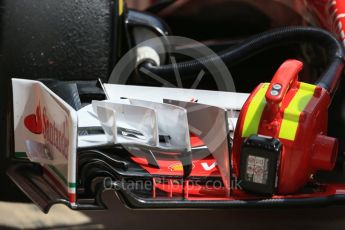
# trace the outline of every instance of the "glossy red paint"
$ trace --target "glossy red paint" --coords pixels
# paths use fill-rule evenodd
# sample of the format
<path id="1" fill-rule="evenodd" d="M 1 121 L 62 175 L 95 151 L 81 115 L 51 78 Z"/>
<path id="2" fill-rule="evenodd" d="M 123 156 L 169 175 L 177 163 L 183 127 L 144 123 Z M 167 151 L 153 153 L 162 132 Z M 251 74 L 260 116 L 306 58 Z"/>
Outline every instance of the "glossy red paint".
<path id="1" fill-rule="evenodd" d="M 35 134 L 42 134 L 43 130 L 43 123 L 41 111 L 40 106 L 37 106 L 35 114 L 31 114 L 29 115 L 24 118 L 24 124 L 27 129 L 31 132 Z"/>
<path id="2" fill-rule="evenodd" d="M 283 146 L 278 173 L 278 181 L 277 194 L 291 194 L 296 192 L 308 182 L 312 174 L 319 170 L 331 170 L 334 166 L 337 152 L 338 142 L 336 139 L 327 137 L 328 107 L 330 103 L 330 97 L 327 91 L 319 87 L 315 88 L 314 94 L 300 115 L 296 134 L 294 139 L 281 138 L 279 134 L 282 124 L 284 112 L 287 107 L 295 96 L 299 89 L 298 74 L 301 70 L 303 65 L 301 62 L 294 60 L 288 60 L 278 70 L 268 88 L 266 95 L 266 104 L 260 120 L 259 129 L 257 134 L 271 137 L 279 139 Z M 239 176 L 239 169 L 241 149 L 242 144 L 245 138 L 242 135 L 243 124 L 249 106 L 252 101 L 252 96 L 247 101 L 242 109 L 239 117 L 237 129 L 235 133 L 233 156 L 237 176 Z M 279 94 L 274 97 L 270 92 L 275 84 L 281 85 L 281 90 Z M 255 95 L 258 89 L 256 89 L 253 94 Z"/>
<path id="3" fill-rule="evenodd" d="M 167 159 L 167 158 L 162 159 L 158 158 L 157 161 L 160 168 L 156 168 L 149 165 L 147 161 L 144 157 L 138 157 L 132 156 L 132 160 L 143 168 L 151 174 L 151 175 L 159 177 L 166 177 L 170 176 L 177 177 L 181 177 L 183 174 L 183 170 L 181 162 L 178 159 L 172 158 Z M 192 172 L 190 176 L 193 177 L 221 177 L 215 159 L 211 156 L 201 159 L 193 159 L 193 167 Z"/>
<path id="4" fill-rule="evenodd" d="M 328 170 L 333 167 L 335 154 L 334 151 L 337 147 L 337 141 L 331 138 L 325 136 L 327 133 L 327 111 L 330 101 L 330 97 L 325 90 L 318 88 L 305 110 L 306 116 L 302 114 L 302 118 L 307 120 L 300 123 L 296 136 L 297 142 L 284 140 L 284 161 L 281 165 L 279 174 L 280 176 L 279 184 L 281 195 L 274 195 L 269 199 L 290 199 L 330 197 L 336 195 L 345 195 L 345 184 L 320 184 L 317 189 L 310 192 L 305 192 L 297 191 L 301 186 L 311 180 L 310 175 L 319 169 Z M 345 48 L 345 0 L 300 0 L 300 6 L 303 6 L 316 24 L 335 34 L 343 43 Z M 233 189 L 230 198 L 221 189 L 217 190 L 216 189 L 208 190 L 204 187 L 187 186 L 188 200 L 259 200 L 268 198 L 244 192 L 240 189 Z M 162 159 L 158 161 L 162 168 L 158 170 L 148 166 L 147 161 L 143 158 L 133 158 L 132 159 L 157 178 L 174 175 L 182 176 L 182 172 L 171 172 L 168 167 L 172 164 L 180 163 L 178 161 Z M 202 176 L 215 175 L 220 177 L 219 169 L 216 166 L 211 173 L 200 167 L 200 162 L 209 165 L 215 164 L 215 160 L 211 157 L 206 159 L 194 159 L 193 162 L 194 167 L 191 176 Z M 168 197 L 179 196 L 183 193 L 183 185 L 173 185 L 171 181 L 166 184 L 154 183 L 156 189 L 166 192 Z M 297 80 L 296 81 L 282 100 L 280 106 L 280 110 L 284 111 L 298 90 L 299 84 Z M 233 171 L 237 176 L 240 170 L 235 162 L 239 162 L 239 157 L 240 145 L 235 145 L 233 149 L 232 162 L 233 160 Z M 275 117 L 269 113 L 273 108 L 265 108 L 262 116 L 277 120 L 275 122 L 281 123 L 282 117 L 280 113 L 275 113 Z M 265 125 L 260 125 L 260 131 L 266 135 L 275 136 L 279 129 L 265 129 Z M 243 140 L 237 133 L 243 128 L 243 123 L 240 118 L 235 134 L 235 143 Z M 203 146 L 196 136 L 191 135 L 191 140 L 194 146 Z M 301 152 L 302 146 L 309 146 L 310 152 Z M 247 101 L 251 101 L 259 88 L 256 88 Z M 296 64 L 294 71 L 297 74 L 302 64 Z M 248 108 L 248 102 L 243 107 L 242 112 L 245 113 Z M 298 160 L 294 159 L 296 155 L 301 155 Z M 290 151 L 296 152 L 294 154 L 286 154 Z M 283 194 L 287 192 L 293 192 L 290 194 Z M 323 154 L 326 152 L 330 154 Z"/>
<path id="5" fill-rule="evenodd" d="M 308 11 L 310 12 L 314 19 L 320 26 L 337 35 L 342 42 L 345 48 L 345 1 L 341 0 L 312 0 L 302 1 Z"/>

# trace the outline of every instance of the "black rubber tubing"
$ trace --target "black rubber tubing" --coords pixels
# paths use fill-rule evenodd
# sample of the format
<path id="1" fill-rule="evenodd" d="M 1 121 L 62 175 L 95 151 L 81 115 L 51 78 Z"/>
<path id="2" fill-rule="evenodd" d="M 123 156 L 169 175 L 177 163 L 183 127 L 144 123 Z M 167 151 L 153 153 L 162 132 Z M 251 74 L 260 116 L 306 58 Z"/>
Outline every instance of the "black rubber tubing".
<path id="1" fill-rule="evenodd" d="M 257 35 L 235 46 L 225 50 L 218 54 L 218 56 L 210 56 L 201 58 L 197 60 L 193 60 L 185 62 L 177 63 L 177 68 L 181 76 L 194 74 L 201 70 L 206 64 L 220 58 L 224 61 L 227 66 L 229 67 L 254 55 L 265 50 L 285 44 L 310 42 L 323 47 L 328 51 L 328 57 L 329 63 L 326 69 L 319 79 L 316 84 L 326 89 L 331 94 L 333 94 L 338 85 L 344 69 L 344 50 L 341 43 L 330 33 L 322 29 L 314 27 L 285 27 L 283 28 L 277 29 Z M 143 63 L 143 65 L 150 71 L 160 76 L 174 76 L 174 66 L 171 64 L 159 66 L 155 66 L 151 63 Z"/>

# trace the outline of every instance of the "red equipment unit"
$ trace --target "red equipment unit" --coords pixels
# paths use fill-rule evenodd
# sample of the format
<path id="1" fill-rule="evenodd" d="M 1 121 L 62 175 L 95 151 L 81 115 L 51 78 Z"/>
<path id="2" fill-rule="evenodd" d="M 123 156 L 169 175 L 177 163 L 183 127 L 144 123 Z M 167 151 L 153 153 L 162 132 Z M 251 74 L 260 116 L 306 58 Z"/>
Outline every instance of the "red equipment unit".
<path id="1" fill-rule="evenodd" d="M 242 179 L 244 189 L 252 192 L 272 194 L 288 194 L 295 193 L 305 185 L 317 170 L 332 170 L 335 164 L 338 147 L 338 140 L 327 136 L 328 109 L 331 99 L 328 91 L 319 86 L 298 82 L 298 75 L 304 64 L 296 60 L 289 60 L 281 65 L 270 83 L 262 83 L 256 88 L 246 102 L 240 114 L 234 138 L 233 159 L 234 174 Z M 274 148 L 277 142 L 281 142 L 281 147 Z M 273 151 L 277 158 L 268 157 Z"/>

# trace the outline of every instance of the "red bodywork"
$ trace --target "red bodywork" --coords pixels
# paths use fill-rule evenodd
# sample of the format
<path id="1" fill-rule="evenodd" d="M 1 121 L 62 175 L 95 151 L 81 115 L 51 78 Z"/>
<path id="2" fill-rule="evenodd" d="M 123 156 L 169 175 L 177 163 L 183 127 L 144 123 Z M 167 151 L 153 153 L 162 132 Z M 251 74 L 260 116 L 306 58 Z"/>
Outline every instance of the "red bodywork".
<path id="1" fill-rule="evenodd" d="M 334 166 L 337 152 L 338 143 L 336 139 L 325 136 L 327 132 L 328 114 L 328 109 L 330 102 L 330 97 L 327 91 L 319 86 L 315 88 L 314 94 L 304 110 L 300 115 L 296 134 L 294 140 L 290 140 L 278 137 L 280 131 L 285 109 L 287 108 L 298 91 L 300 86 L 300 82 L 298 82 L 298 74 L 302 69 L 303 64 L 295 60 L 289 60 L 284 63 L 276 73 L 267 90 L 266 97 L 267 104 L 264 109 L 261 117 L 258 134 L 279 139 L 283 146 L 278 173 L 278 194 L 290 194 L 296 192 L 308 182 L 312 174 L 319 170 L 332 170 Z M 239 170 L 241 147 L 244 140 L 242 136 L 243 123 L 250 104 L 262 85 L 259 85 L 254 91 L 243 107 L 240 114 L 235 134 L 233 154 L 234 166 L 235 173 L 239 178 Z M 273 96 L 270 93 L 274 84 L 280 84 L 282 87 L 279 95 Z"/>
<path id="2" fill-rule="evenodd" d="M 334 165 L 334 151 L 337 147 L 337 142 L 333 139 L 326 137 L 327 123 L 327 111 L 330 101 L 330 95 L 324 90 L 319 88 L 315 90 L 315 96 L 310 102 L 305 110 L 306 114 L 301 116 L 301 120 L 305 119 L 299 126 L 296 136 L 296 142 L 283 140 L 284 147 L 282 160 L 279 172 L 279 193 L 284 194 L 290 193 L 290 195 L 275 195 L 270 199 L 314 198 L 345 194 L 345 184 L 328 184 L 320 185 L 312 191 L 295 193 L 300 188 L 309 181 L 311 181 L 310 176 L 317 170 L 330 170 Z M 253 200 L 263 198 L 259 196 L 247 193 L 236 187 L 236 181 L 232 181 L 233 188 L 230 197 L 225 192 L 223 187 L 209 189 L 211 188 L 204 184 L 193 185 L 192 181 L 196 178 L 217 178 L 221 180 L 220 173 L 212 154 L 205 158 L 193 160 L 193 169 L 189 181 L 183 183 L 176 177 L 181 179 L 183 172 L 180 161 L 176 159 L 157 159 L 160 169 L 150 166 L 144 157 L 132 157 L 132 160 L 138 164 L 147 171 L 154 177 L 154 183 L 153 198 L 157 197 L 158 191 L 164 191 L 167 197 L 171 197 L 184 195 L 188 200 Z M 316 25 L 334 33 L 345 46 L 345 1 L 341 0 L 300 0 L 290 1 L 285 2 L 299 12 L 306 17 L 310 17 L 306 21 L 310 22 L 310 18 Z M 276 108 L 273 102 L 270 107 L 265 109 L 263 116 L 269 120 L 275 119 L 279 123 L 281 119 L 280 113 L 270 113 Z M 296 81 L 289 91 L 281 106 L 283 110 L 299 88 L 299 83 Z M 237 166 L 239 158 L 239 147 L 235 145 L 233 152 L 233 175 L 238 176 L 239 172 Z M 276 136 L 279 130 L 269 128 L 265 122 L 261 122 L 260 131 L 265 135 Z M 192 147 L 202 146 L 202 141 L 196 137 L 192 135 Z M 295 78 L 301 67 L 295 63 L 294 71 Z M 234 142 L 240 143 L 244 140 L 236 134 Z M 243 112 L 248 105 L 243 106 Z M 294 154 L 285 154 L 288 152 L 294 152 Z M 327 151 L 331 154 L 322 154 Z M 255 95 L 255 90 L 251 96 Z M 319 119 L 310 119 L 313 117 Z M 304 13 L 310 14 L 305 16 Z M 281 81 L 280 77 L 276 77 Z M 239 124 L 243 123 L 239 120 Z M 306 148 L 310 149 L 305 151 Z"/>
<path id="3" fill-rule="evenodd" d="M 320 26 L 337 35 L 344 45 L 345 47 L 345 1 L 341 0 L 308 0 L 304 2 L 305 6 L 310 12 L 314 19 Z"/>

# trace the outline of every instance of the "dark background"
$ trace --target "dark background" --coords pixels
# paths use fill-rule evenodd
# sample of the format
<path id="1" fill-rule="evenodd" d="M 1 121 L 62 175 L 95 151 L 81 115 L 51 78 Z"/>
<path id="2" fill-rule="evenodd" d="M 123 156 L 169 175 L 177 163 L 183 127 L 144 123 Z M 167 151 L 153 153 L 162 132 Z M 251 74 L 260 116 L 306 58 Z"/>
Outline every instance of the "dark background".
<path id="1" fill-rule="evenodd" d="M 341 229 L 345 228 L 345 206 L 335 206 L 324 208 L 298 208 L 276 209 L 243 209 L 221 210 L 187 211 L 165 211 L 161 210 L 149 211 L 145 210 L 137 211 L 126 209 L 110 191 L 104 194 L 105 200 L 109 201 L 109 210 L 105 211 L 97 212 L 88 211 L 84 212 L 91 217 L 94 223 L 102 223 L 108 229 L 161 229 L 165 230 L 190 229 L 196 230 L 209 229 L 276 229 L 282 230 L 289 229 Z"/>
<path id="2" fill-rule="evenodd" d="M 103 211 L 82 211 L 81 213 L 90 218 L 91 222 L 80 225 L 56 225 L 52 227 L 43 227 L 48 225 L 45 220 L 45 216 L 52 218 L 56 215 L 57 207 L 53 207 L 48 214 L 42 214 L 34 205 L 30 205 L 31 219 L 27 220 L 35 225 L 35 229 L 68 229 L 72 230 L 87 229 L 126 229 L 130 230 L 134 229 L 149 230 L 161 229 L 166 230 L 189 229 L 197 230 L 216 229 L 220 230 L 225 229 L 246 229 L 250 230 L 255 229 L 277 229 L 281 230 L 302 229 L 343 229 L 345 226 L 344 206 L 336 206 L 320 208 L 296 208 L 274 209 L 240 209 L 218 210 L 191 210 L 187 211 L 165 210 L 129 210 L 116 198 L 113 192 L 109 191 L 104 194 L 104 198 L 110 209 Z M 20 215 L 22 210 L 0 210 L 2 212 L 9 212 L 15 215 Z M 12 230 L 17 228 L 9 227 L 4 227 L 4 223 L 0 223 L 0 229 Z M 71 210 L 65 210 L 67 216 Z M 35 217 L 40 215 L 41 218 Z"/>

